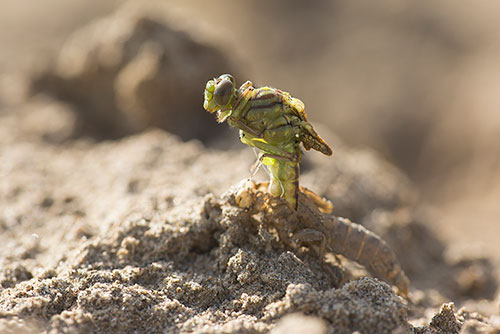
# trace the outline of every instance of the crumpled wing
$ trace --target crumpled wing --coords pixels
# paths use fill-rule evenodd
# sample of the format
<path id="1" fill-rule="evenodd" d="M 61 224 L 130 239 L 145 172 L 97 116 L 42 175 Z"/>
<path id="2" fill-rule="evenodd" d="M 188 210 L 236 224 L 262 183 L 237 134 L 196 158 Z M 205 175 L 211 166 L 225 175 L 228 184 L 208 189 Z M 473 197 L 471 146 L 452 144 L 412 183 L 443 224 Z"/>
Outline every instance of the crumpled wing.
<path id="1" fill-rule="evenodd" d="M 288 101 L 293 114 L 301 119 L 301 131 L 299 135 L 305 149 L 309 150 L 312 148 L 326 155 L 331 156 L 333 153 L 332 149 L 329 146 L 316 132 L 308 121 L 304 103 L 300 100 L 296 98 L 289 96 Z"/>
<path id="2" fill-rule="evenodd" d="M 302 130 L 299 136 L 302 142 L 305 149 L 308 150 L 312 148 L 317 151 L 318 151 L 330 157 L 333 153 L 332 149 L 329 146 L 315 131 L 310 123 L 306 122 L 302 122 Z"/>

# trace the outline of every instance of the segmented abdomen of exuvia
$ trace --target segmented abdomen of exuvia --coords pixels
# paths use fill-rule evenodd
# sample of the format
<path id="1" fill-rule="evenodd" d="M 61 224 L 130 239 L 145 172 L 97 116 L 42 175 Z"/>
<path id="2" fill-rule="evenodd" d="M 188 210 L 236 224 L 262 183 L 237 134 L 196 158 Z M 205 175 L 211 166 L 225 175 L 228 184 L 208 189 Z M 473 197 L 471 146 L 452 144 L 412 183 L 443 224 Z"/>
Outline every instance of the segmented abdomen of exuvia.
<path id="1" fill-rule="evenodd" d="M 356 261 L 364 266 L 375 276 L 397 286 L 401 293 L 406 295 L 409 288 L 409 281 L 401 267 L 392 249 L 378 236 L 361 225 L 354 223 L 344 218 L 339 218 L 332 216 L 325 217 L 328 222 L 325 222 L 329 228 L 329 235 L 331 239 L 329 243 L 331 250 L 335 253 L 344 255 L 348 258 Z"/>

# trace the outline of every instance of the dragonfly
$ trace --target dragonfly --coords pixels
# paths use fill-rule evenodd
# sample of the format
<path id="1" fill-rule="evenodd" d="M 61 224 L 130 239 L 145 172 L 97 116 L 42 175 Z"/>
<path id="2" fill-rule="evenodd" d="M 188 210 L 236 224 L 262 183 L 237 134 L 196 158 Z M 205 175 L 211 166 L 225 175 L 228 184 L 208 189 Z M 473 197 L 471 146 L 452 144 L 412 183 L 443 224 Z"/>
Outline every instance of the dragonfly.
<path id="1" fill-rule="evenodd" d="M 308 246 L 319 259 L 323 260 L 327 251 L 342 255 L 363 265 L 374 275 L 396 286 L 402 295 L 406 297 L 409 287 L 409 281 L 391 248 L 381 238 L 362 226 L 343 218 L 338 218 L 330 214 L 333 208 L 331 203 L 309 190 L 298 185 L 300 160 L 302 155 L 300 144 L 307 150 L 314 149 L 328 156 L 333 154 L 332 149 L 315 131 L 307 119 L 304 103 L 286 92 L 272 87 L 255 87 L 249 80 L 236 89 L 234 78 L 228 74 L 224 74 L 207 82 L 204 93 L 204 109 L 211 113 L 217 112 L 218 123 L 226 122 L 230 125 L 239 129 L 240 139 L 243 143 L 261 150 L 259 160 L 270 169 L 270 181 L 237 187 L 233 197 L 238 206 L 245 209 L 245 214 L 259 213 L 263 215 L 262 223 L 269 224 L 278 234 L 281 241 L 293 250 L 303 245 Z M 268 187 L 268 192 L 261 191 L 263 187 Z"/>
<path id="2" fill-rule="evenodd" d="M 307 117 L 304 103 L 287 92 L 267 86 L 255 87 L 251 81 L 247 81 L 237 88 L 233 76 L 229 74 L 223 74 L 216 78 L 212 79 L 207 82 L 204 92 L 204 108 L 208 113 L 217 113 L 217 121 L 221 123 L 226 121 L 231 126 L 239 129 L 240 140 L 245 144 L 260 150 L 258 161 L 268 167 L 270 178 L 268 191 L 271 195 L 284 198 L 291 208 L 296 210 L 299 193 L 299 165 L 302 155 L 300 144 L 307 150 L 313 149 L 331 157 L 333 152 L 329 145 L 317 134 Z"/>

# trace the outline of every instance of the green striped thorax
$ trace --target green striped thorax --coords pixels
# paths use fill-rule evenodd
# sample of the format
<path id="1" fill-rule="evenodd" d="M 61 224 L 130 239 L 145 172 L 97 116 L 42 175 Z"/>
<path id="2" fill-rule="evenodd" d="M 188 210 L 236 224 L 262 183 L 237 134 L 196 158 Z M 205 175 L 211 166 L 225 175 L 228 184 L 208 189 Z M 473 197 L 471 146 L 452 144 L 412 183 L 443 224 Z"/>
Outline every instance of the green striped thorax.
<path id="1" fill-rule="evenodd" d="M 232 106 L 236 98 L 236 88 L 234 78 L 229 74 L 224 74 L 216 78 L 208 81 L 205 88 L 204 95 L 204 109 L 211 113 L 217 112 L 217 118 L 219 123 L 223 122 L 232 114 Z"/>

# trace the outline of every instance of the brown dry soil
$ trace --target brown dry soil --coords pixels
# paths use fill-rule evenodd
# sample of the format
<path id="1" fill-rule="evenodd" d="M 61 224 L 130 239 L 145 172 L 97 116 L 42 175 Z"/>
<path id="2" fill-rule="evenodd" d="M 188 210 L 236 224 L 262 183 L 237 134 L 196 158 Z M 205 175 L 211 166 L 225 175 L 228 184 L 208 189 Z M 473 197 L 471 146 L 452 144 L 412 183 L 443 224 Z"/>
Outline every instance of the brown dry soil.
<path id="1" fill-rule="evenodd" d="M 255 157 L 250 150 L 228 144 L 237 134 L 224 134 L 208 146 L 197 140 L 185 141 L 163 130 L 142 130 L 151 125 L 172 126 L 180 136 L 208 138 L 219 128 L 214 120 L 200 121 L 200 91 L 206 78 L 232 67 L 213 41 L 181 32 L 175 22 L 119 13 L 106 19 L 115 23 L 111 32 L 103 33 L 104 20 L 77 33 L 63 51 L 63 56 L 53 65 L 28 77 L 27 96 L 16 104 L 0 101 L 0 244 L 0 333 L 345 333 L 500 333 L 498 287 L 500 266 L 486 255 L 444 243 L 432 226 L 436 219 L 432 209 L 420 205 L 416 192 L 406 176 L 373 151 L 348 148 L 326 128 L 317 129 L 335 149 L 335 158 L 325 158 L 316 153 L 307 153 L 302 164 L 302 184 L 333 201 L 336 215 L 349 217 L 377 233 L 392 246 L 412 283 L 408 299 L 396 295 L 388 284 L 368 276 L 362 267 L 341 257 L 330 259 L 340 276 L 330 277 L 318 259 L 286 249 L 274 235 L 245 215 L 230 201 L 231 187 L 247 177 Z M 179 83 L 186 89 L 164 96 L 161 87 Z"/>

